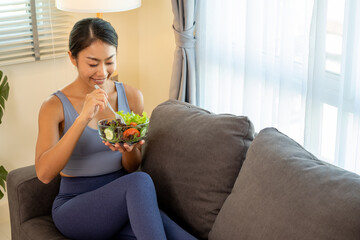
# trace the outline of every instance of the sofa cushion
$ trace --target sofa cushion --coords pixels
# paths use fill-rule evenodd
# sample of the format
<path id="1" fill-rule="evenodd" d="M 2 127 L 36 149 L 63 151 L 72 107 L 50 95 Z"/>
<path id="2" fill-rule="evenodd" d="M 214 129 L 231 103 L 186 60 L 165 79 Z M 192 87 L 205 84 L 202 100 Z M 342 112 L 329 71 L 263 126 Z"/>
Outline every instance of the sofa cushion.
<path id="1" fill-rule="evenodd" d="M 272 127 L 263 130 L 258 134 L 248 150 L 246 159 L 237 179 L 232 192 L 226 200 L 217 217 L 209 236 L 210 240 L 225 239 L 229 240 L 236 239 L 252 240 L 263 239 L 271 240 L 284 239 L 344 239 L 351 240 L 360 239 L 360 176 L 319 160 L 297 143 Z"/>
<path id="2" fill-rule="evenodd" d="M 55 226 L 51 217 L 51 215 L 45 215 L 47 216 L 43 216 L 30 219 L 21 224 L 20 229 L 20 234 L 21 238 L 19 239 L 26 239 L 47 240 L 69 240 L 71 239 L 67 238 L 60 233 Z"/>
<path id="3" fill-rule="evenodd" d="M 217 115 L 189 104 L 174 100 L 168 100 L 155 108 L 151 115 L 147 142 L 143 150 L 143 159 L 142 170 L 148 173 L 152 178 L 156 187 L 160 207 L 173 219 L 190 232 L 199 238 L 206 238 L 224 201 L 230 193 L 246 155 L 247 149 L 254 137 L 254 127 L 247 117 L 242 117 L 231 115 Z"/>

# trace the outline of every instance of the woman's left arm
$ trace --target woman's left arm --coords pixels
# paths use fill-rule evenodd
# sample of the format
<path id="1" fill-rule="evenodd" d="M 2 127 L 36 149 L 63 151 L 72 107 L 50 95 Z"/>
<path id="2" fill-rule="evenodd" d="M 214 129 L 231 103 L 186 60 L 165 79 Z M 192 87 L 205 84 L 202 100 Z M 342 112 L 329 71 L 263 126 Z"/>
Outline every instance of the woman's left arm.
<path id="1" fill-rule="evenodd" d="M 142 140 L 136 144 L 130 145 L 126 143 L 122 145 L 117 142 L 114 146 L 108 142 L 104 142 L 110 149 L 114 151 L 118 151 L 122 153 L 122 164 L 126 171 L 131 172 L 135 171 L 139 168 L 142 159 L 141 148 L 146 141 Z M 143 95 L 142 95 L 141 91 L 129 85 L 124 85 L 125 91 L 130 109 L 132 111 L 137 114 L 141 115 L 143 113 L 144 107 Z"/>

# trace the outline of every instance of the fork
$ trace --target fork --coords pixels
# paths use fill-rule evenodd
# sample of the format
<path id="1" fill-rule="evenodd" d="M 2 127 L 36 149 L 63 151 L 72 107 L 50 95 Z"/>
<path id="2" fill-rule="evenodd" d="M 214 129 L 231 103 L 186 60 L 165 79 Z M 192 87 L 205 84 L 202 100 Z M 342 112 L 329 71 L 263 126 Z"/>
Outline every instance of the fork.
<path id="1" fill-rule="evenodd" d="M 125 122 L 122 116 L 116 112 L 114 110 L 110 104 L 111 103 L 107 102 L 107 105 L 114 114 L 116 119 L 119 119 L 123 125 L 124 123 L 125 125 Z M 101 88 L 97 85 L 95 85 L 96 90 L 97 89 L 99 89 Z"/>

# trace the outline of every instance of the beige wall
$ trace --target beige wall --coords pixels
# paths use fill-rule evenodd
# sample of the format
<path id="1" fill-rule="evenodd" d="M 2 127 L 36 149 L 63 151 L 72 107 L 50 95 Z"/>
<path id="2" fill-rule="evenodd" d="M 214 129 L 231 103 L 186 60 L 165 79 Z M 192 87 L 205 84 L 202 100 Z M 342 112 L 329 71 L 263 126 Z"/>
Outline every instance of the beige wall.
<path id="1" fill-rule="evenodd" d="M 140 85 L 139 88 L 143 91 L 145 102 L 145 110 L 150 113 L 158 104 L 168 99 L 168 97 L 174 52 L 175 48 L 175 41 L 172 26 L 173 16 L 171 4 L 171 1 L 167 0 L 143 0 L 143 5 L 140 9 L 139 14 L 139 81 Z"/>
<path id="2" fill-rule="evenodd" d="M 168 91 L 175 45 L 172 29 L 173 18 L 170 0 L 143 0 L 141 8 L 126 12 L 116 13 L 107 13 L 102 17 L 112 23 L 119 35 L 118 64 L 119 80 L 137 87 L 143 92 L 145 101 L 145 110 L 150 114 L 154 107 L 168 98 Z M 0 164 L 5 166 L 9 170 L 33 164 L 34 162 L 38 112 L 42 102 L 52 93 L 69 83 L 77 76 L 76 68 L 70 64 L 68 57 L 50 60 L 0 67 L 3 72 L 7 75 L 10 86 L 10 93 L 0 128 Z M 0 200 L 0 218 L 7 211 L 5 206 L 6 201 Z M 90 14 L 74 14 L 74 22 L 78 19 L 94 15 Z"/>

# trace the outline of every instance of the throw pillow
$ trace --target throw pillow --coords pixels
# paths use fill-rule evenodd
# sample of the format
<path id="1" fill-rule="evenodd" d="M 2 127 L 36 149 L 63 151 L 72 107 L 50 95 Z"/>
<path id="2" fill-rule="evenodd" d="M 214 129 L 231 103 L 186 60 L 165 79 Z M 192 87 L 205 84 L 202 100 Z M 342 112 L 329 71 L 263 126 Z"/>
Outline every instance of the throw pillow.
<path id="1" fill-rule="evenodd" d="M 147 172 L 152 178 L 156 187 L 159 205 L 170 217 L 191 233 L 199 238 L 207 239 L 208 234 L 223 203 L 231 191 L 246 155 L 246 151 L 254 137 L 254 127 L 248 118 L 232 115 L 218 115 L 184 102 L 173 100 L 168 100 L 155 108 L 151 115 L 148 136 L 143 151 L 142 171 Z"/>
<path id="2" fill-rule="evenodd" d="M 248 150 L 246 159 L 237 179 L 232 192 L 226 200 L 217 217 L 214 225 L 209 235 L 210 240 L 234 239 L 253 240 L 264 239 L 268 240 L 289 239 L 315 239 L 319 240 L 336 239 L 344 239 L 351 240 L 360 239 L 360 176 L 319 160 L 293 140 L 273 128 L 268 128 L 263 130 L 258 134 Z"/>

